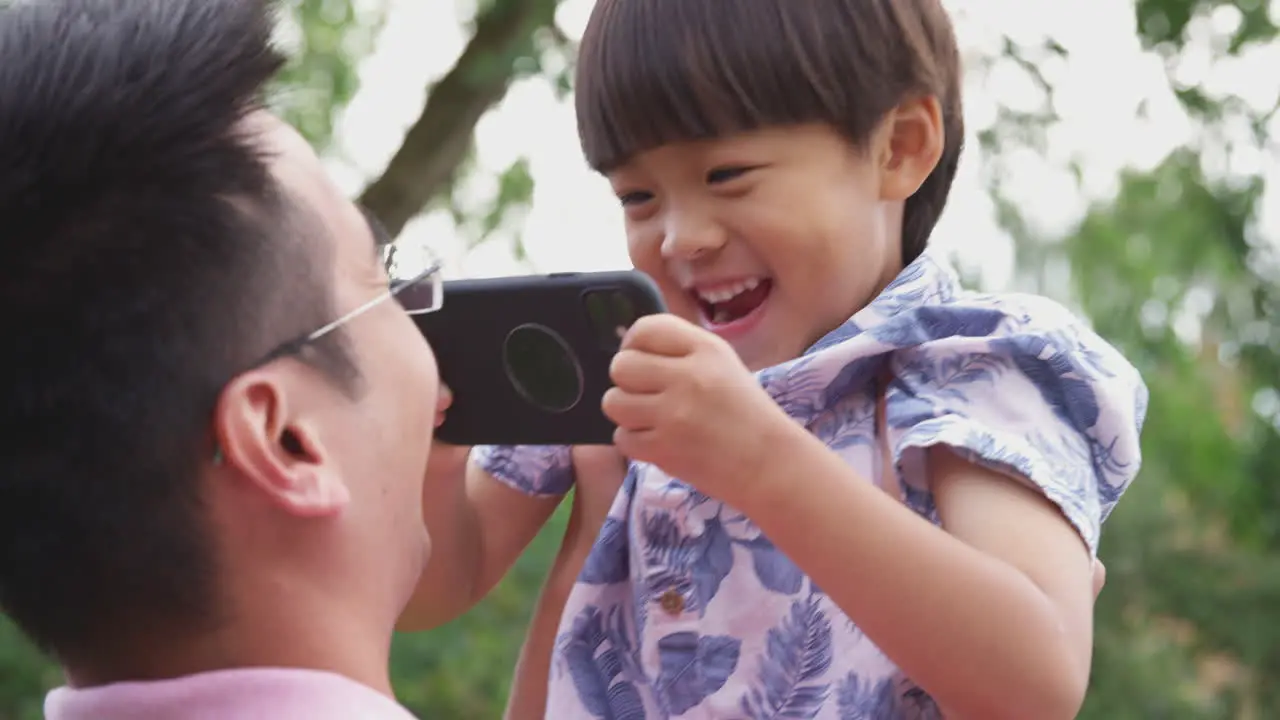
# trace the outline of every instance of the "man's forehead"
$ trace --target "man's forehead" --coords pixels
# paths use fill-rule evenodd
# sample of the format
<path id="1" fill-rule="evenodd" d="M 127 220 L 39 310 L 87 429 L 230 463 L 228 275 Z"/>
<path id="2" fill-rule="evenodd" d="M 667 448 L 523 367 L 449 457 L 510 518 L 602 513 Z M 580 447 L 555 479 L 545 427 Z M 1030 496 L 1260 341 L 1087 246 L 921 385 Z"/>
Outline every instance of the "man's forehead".
<path id="1" fill-rule="evenodd" d="M 323 208 L 332 202 L 334 193 L 326 172 L 318 157 L 307 141 L 292 127 L 278 118 L 264 111 L 257 111 L 246 116 L 242 122 L 246 132 L 259 146 L 270 171 L 283 188 L 309 206 Z"/>
<path id="2" fill-rule="evenodd" d="M 365 207 L 358 205 L 360 222 L 352 222 L 356 216 L 350 210 L 352 204 L 333 183 L 321 161 L 309 144 L 294 128 L 270 113 L 260 111 L 251 114 L 244 119 L 245 126 L 262 145 L 268 157 L 272 172 L 284 187 L 313 211 L 317 220 L 337 237 L 347 235 L 351 239 L 343 242 L 359 242 L 367 248 L 366 252 L 380 263 L 391 238 L 380 221 Z M 357 232 L 361 237 L 359 241 L 347 234 Z"/>
<path id="3" fill-rule="evenodd" d="M 392 243 L 393 240 L 383 224 L 369 208 L 361 204 L 357 203 L 357 207 L 360 211 L 368 226 L 372 237 L 375 249 L 380 252 Z"/>

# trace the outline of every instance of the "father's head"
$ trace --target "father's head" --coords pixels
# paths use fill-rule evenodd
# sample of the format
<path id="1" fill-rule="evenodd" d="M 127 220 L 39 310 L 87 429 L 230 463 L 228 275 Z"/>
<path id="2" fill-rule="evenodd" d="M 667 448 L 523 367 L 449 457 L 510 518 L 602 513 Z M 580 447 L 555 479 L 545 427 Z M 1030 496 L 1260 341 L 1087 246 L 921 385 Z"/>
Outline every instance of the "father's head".
<path id="1" fill-rule="evenodd" d="M 4 376 L 0 381 L 0 608 L 83 684 L 165 677 L 221 667 L 276 664 L 346 671 L 353 665 L 376 666 L 430 548 L 421 517 L 422 484 L 436 407 L 437 379 L 433 356 L 401 305 L 389 299 L 379 237 L 367 219 L 329 180 L 307 142 L 260 107 L 263 88 L 282 63 L 271 47 L 272 17 L 262 0 L 42 0 L 0 10 L 0 331 L 4 339 Z M 420 304 L 432 301 L 427 280 L 399 297 Z"/>

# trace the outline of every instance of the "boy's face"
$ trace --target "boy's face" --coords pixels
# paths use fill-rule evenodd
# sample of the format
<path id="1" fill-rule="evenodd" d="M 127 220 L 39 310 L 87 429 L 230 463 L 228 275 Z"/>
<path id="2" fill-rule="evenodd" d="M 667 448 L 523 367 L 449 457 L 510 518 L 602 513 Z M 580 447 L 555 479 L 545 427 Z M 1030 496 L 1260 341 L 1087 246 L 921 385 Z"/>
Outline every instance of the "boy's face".
<path id="1" fill-rule="evenodd" d="M 672 312 L 704 326 L 729 342 L 749 368 L 757 370 L 793 359 L 868 303 L 901 269 L 900 231 L 903 199 L 886 190 L 885 154 L 875 138 L 867 151 L 859 151 L 825 124 L 756 131 L 712 140 L 669 144 L 640 154 L 608 176 L 625 210 L 629 252 L 635 267 L 655 278 Z"/>

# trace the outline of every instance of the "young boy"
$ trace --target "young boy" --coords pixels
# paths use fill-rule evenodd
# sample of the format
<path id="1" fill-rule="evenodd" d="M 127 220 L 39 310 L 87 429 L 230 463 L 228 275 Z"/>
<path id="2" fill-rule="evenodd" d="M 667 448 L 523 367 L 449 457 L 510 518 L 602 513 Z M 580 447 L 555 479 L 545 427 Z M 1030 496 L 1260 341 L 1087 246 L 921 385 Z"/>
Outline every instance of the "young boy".
<path id="1" fill-rule="evenodd" d="M 547 718 L 1074 718 L 1087 687 L 1091 653 L 1092 570 L 1101 524 L 1137 471 L 1146 391 L 1133 366 L 1061 308 L 1038 297 L 971 294 L 924 248 L 949 192 L 963 141 L 959 63 L 951 25 L 938 0 L 739 0 L 599 0 L 582 43 L 576 90 L 580 130 L 588 161 L 611 181 L 624 208 L 630 255 L 661 286 L 672 313 L 636 323 L 615 360 L 604 411 L 617 423 L 616 448 L 631 463 L 600 532 L 570 534 L 595 541 L 588 556 L 566 544 L 571 591 L 552 578 L 534 625 L 517 689 L 540 683 L 538 654 L 549 650 L 546 614 L 559 615 L 545 705 Z M 428 525 L 456 549 L 454 566 L 428 568 L 429 578 L 462 582 L 456 598 L 424 601 L 425 614 L 455 611 L 489 589 L 576 478 L 569 448 L 482 448 L 451 525 Z M 613 491 L 608 482 L 578 468 L 580 496 Z"/>

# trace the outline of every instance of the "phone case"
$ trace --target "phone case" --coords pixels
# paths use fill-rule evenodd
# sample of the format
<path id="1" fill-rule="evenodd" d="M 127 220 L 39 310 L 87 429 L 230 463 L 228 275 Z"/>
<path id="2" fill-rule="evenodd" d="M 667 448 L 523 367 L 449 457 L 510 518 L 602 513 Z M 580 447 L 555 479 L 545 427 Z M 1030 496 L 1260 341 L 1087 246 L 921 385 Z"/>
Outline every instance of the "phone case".
<path id="1" fill-rule="evenodd" d="M 453 391 L 454 401 L 435 437 L 457 445 L 580 445 L 612 443 L 614 426 L 601 411 L 601 398 L 610 385 L 609 365 L 620 344 L 620 331 L 642 316 L 666 311 L 654 281 L 639 271 L 568 273 L 445 282 L 442 309 L 413 318 L 435 351 L 442 379 Z"/>

